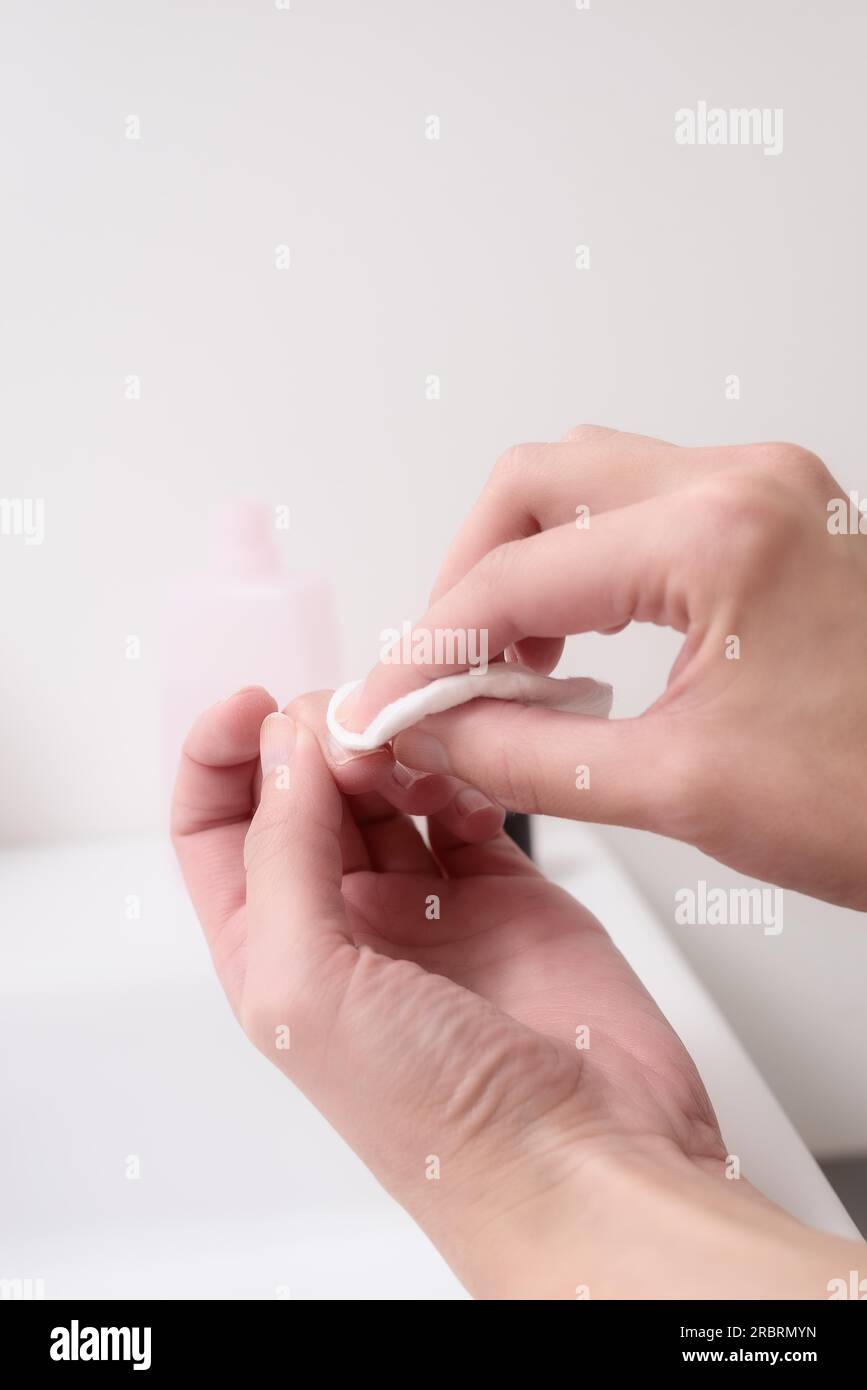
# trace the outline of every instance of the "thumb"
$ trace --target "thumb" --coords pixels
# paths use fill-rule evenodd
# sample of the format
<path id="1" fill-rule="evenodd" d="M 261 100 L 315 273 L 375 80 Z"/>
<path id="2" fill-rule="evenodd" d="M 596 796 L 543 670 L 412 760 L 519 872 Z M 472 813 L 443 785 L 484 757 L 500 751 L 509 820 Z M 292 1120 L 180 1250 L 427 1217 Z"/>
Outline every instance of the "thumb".
<path id="1" fill-rule="evenodd" d="M 357 958 L 350 934 L 342 891 L 342 859 L 341 842 L 342 800 L 311 731 L 283 714 L 273 713 L 264 720 L 260 737 L 262 787 L 259 805 L 248 832 L 245 847 L 247 927 L 247 960 L 242 1005 L 242 1023 L 258 1046 L 272 1053 L 276 1028 L 299 1021 L 307 1027 L 325 1013 L 323 995 L 342 989 Z"/>
<path id="2" fill-rule="evenodd" d="M 466 706 L 426 719 L 394 740 L 394 756 L 407 767 L 423 772 L 447 772 L 469 783 L 511 811 L 548 814 L 561 817 L 661 830 L 665 812 L 661 800 L 662 749 L 667 745 L 663 718 L 655 713 L 635 719 L 611 721 L 528 706 L 479 699 Z"/>

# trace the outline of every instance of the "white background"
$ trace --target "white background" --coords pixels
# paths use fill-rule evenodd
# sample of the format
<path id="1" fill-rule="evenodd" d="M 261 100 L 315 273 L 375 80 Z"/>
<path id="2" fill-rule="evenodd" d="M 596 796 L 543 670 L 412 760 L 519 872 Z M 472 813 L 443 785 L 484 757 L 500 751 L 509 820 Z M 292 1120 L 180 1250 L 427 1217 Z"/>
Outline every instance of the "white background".
<path id="1" fill-rule="evenodd" d="M 0 538 L 0 706 L 4 722 L 1 836 L 9 844 L 130 833 L 165 821 L 161 712 L 173 674 L 158 658 L 173 578 L 202 562 L 209 511 L 223 499 L 242 495 L 292 507 L 286 562 L 327 575 L 333 584 L 344 648 L 335 679 L 361 674 L 377 654 L 379 630 L 417 615 L 448 540 L 503 448 L 593 420 L 690 444 L 788 437 L 821 453 L 844 487 L 867 488 L 861 408 L 864 372 L 864 7 L 854 2 L 597 0 L 583 13 L 569 0 L 294 0 L 288 14 L 269 1 L 2 3 L 2 226 L 1 495 L 46 498 L 45 544 Z M 671 927 L 811 1146 L 823 1155 L 867 1148 L 864 981 L 867 976 L 867 927 L 859 916 L 786 894 L 784 934 Z M 678 640 L 649 628 L 610 639 L 584 637 L 570 647 L 570 668 L 614 681 L 617 715 L 638 713 L 662 689 Z M 754 148 L 683 148 L 673 142 L 674 110 L 697 103 L 784 108 L 784 152 L 775 159 Z M 736 878 L 691 850 L 630 832 L 606 831 L 664 920 L 671 923 L 675 888 Z M 294 694 L 292 652 L 278 623 L 262 670 L 286 660 L 282 701 Z M 124 660 L 127 634 L 141 635 L 142 660 Z M 590 245 L 590 270 L 575 270 L 575 244 Z M 441 400 L 425 399 L 427 374 L 441 375 Z M 741 400 L 724 398 L 727 374 L 741 376 Z M 124 399 L 128 374 L 141 376 L 142 399 Z M 275 270 L 274 248 L 291 247 L 291 269 Z M 425 140 L 425 118 L 440 117 L 441 140 Z M 139 141 L 124 138 L 129 114 L 142 122 Z"/>

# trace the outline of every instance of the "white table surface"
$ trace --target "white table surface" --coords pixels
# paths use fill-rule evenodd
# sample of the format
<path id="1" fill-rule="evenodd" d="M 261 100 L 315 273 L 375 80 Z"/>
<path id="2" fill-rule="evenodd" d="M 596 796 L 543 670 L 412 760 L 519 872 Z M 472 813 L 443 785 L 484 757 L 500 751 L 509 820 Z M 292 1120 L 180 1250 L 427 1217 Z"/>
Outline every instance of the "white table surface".
<path id="1" fill-rule="evenodd" d="M 245 1042 L 223 999 L 166 841 L 142 840 L 0 852 L 0 1096 L 6 1141 L 0 1148 L 0 1278 L 42 1279 L 46 1297 L 457 1299 L 466 1295 L 431 1245 L 307 1102 Z M 792 1213 L 817 1227 L 849 1236 L 858 1234 L 843 1207 L 719 1011 L 616 861 L 592 830 L 569 822 L 537 822 L 541 865 L 597 913 L 694 1055 L 717 1111 L 730 1151 L 739 1155 L 745 1175 Z M 126 920 L 125 902 L 132 893 L 141 899 L 141 919 Z M 128 1154 L 140 1159 L 140 1179 L 124 1176 Z"/>

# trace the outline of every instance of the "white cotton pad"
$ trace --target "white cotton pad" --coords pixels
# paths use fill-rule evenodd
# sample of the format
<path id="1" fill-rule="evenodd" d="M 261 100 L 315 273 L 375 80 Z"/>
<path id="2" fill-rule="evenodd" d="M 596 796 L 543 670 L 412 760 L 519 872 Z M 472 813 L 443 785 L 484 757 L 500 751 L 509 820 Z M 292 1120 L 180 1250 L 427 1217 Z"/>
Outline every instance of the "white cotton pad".
<path id="1" fill-rule="evenodd" d="M 443 712 L 477 698 L 497 699 L 539 704 L 559 711 L 607 717 L 612 705 L 612 687 L 587 678 L 555 678 L 543 676 L 515 663 L 491 665 L 485 672 L 464 672 L 435 680 L 387 705 L 362 732 L 348 731 L 338 722 L 337 713 L 350 694 L 361 685 L 361 681 L 348 682 L 335 691 L 329 703 L 326 718 L 328 730 L 340 746 L 352 751 L 368 752 L 382 747 L 403 731 L 430 715 Z"/>

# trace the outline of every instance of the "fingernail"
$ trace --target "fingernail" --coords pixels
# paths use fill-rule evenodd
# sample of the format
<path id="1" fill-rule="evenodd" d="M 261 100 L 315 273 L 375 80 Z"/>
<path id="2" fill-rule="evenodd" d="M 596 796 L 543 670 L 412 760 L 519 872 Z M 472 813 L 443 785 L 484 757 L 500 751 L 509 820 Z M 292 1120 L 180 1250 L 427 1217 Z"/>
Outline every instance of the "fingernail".
<path id="1" fill-rule="evenodd" d="M 329 732 L 326 739 L 326 744 L 329 760 L 336 766 L 341 766 L 358 759 L 368 757 L 377 752 L 381 753 L 382 749 L 365 750 L 354 750 L 343 747 Z"/>
<path id="2" fill-rule="evenodd" d="M 404 790 L 408 789 L 427 775 L 425 772 L 414 770 L 405 766 L 399 762 L 395 762 L 392 769 L 392 779 L 398 787 Z"/>
<path id="3" fill-rule="evenodd" d="M 492 809 L 502 813 L 502 809 L 478 789 L 466 787 L 456 794 L 454 804 L 462 817 L 468 817 L 482 810 Z"/>
<path id="4" fill-rule="evenodd" d="M 225 703 L 240 696 L 254 691 L 268 694 L 261 685 L 251 684 L 240 688 L 234 691 L 228 696 L 221 699 L 218 703 Z"/>
<path id="5" fill-rule="evenodd" d="M 431 773 L 450 773 L 448 754 L 443 744 L 431 734 L 410 730 L 400 735 L 397 744 L 401 763 L 408 767 Z"/>
<path id="6" fill-rule="evenodd" d="M 267 778 L 275 769 L 289 764 L 294 749 L 296 738 L 296 723 L 288 716 L 282 713 L 271 713 L 263 722 L 260 734 L 260 755 L 263 778 Z"/>
<path id="7" fill-rule="evenodd" d="M 363 686 L 354 690 L 350 693 L 336 712 L 338 721 L 342 727 L 352 732 L 363 732 L 364 723 L 357 727 L 353 722 L 353 712 L 359 707 L 361 694 L 363 690 Z"/>

